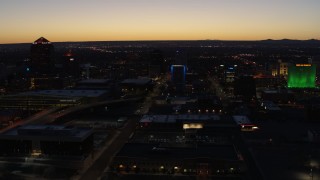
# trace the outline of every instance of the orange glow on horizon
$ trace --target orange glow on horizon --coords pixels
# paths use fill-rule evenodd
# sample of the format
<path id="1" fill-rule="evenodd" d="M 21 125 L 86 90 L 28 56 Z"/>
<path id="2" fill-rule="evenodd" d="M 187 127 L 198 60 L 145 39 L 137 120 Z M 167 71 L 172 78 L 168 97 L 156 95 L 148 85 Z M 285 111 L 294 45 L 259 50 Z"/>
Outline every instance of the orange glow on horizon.
<path id="1" fill-rule="evenodd" d="M 208 39 L 217 40 L 252 40 L 275 39 L 320 39 L 320 23 L 318 22 L 320 15 L 318 8 L 320 4 L 320 0 L 270 0 L 266 1 L 246 0 L 230 0 L 226 1 L 220 0 L 201 0 L 201 3 L 193 0 L 164 0 L 160 1 L 152 0 L 109 0 L 105 1 L 95 0 L 90 1 L 78 0 L 76 6 L 73 0 L 68 1 L 60 0 L 51 1 L 30 0 L 26 3 L 9 1 L 1 3 L 0 12 L 1 17 L 0 22 L 1 26 L 0 43 L 30 43 L 42 36 L 53 42 L 80 41 L 116 41 L 149 40 L 204 40 Z"/>

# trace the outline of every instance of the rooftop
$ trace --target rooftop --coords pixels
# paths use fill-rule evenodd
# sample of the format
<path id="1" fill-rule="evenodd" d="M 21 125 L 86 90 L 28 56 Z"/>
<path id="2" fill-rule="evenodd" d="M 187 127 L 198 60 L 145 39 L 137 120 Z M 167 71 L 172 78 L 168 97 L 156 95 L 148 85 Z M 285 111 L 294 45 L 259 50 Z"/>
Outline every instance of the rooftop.
<path id="1" fill-rule="evenodd" d="M 0 139 L 24 139 L 33 140 L 36 138 L 43 140 L 56 140 L 58 139 L 66 141 L 78 141 L 82 140 L 92 134 L 92 132 L 93 132 L 91 128 L 78 128 L 70 126 L 54 125 L 26 125 L 22 126 L 19 126 L 11 129 L 1 134 L 0 135 Z"/>
<path id="2" fill-rule="evenodd" d="M 50 40 L 49 42 L 46 38 L 43 37 L 41 37 L 35 41 L 34 42 L 33 44 L 50 44 Z"/>
<path id="3" fill-rule="evenodd" d="M 79 84 L 107 84 L 112 80 L 108 79 L 85 79 L 87 80 L 82 80 L 77 83 Z"/>
<path id="4" fill-rule="evenodd" d="M 179 121 L 206 121 L 211 120 L 215 121 L 220 120 L 220 116 L 218 115 L 210 114 L 206 115 L 204 114 L 199 115 L 195 114 L 181 114 L 177 115 L 145 115 L 141 118 L 140 122 L 142 123 L 145 122 L 164 123 L 175 123 Z"/>
<path id="5" fill-rule="evenodd" d="M 251 122 L 247 116 L 241 115 L 235 115 L 234 114 L 233 119 L 236 123 L 240 125 L 243 124 L 251 124 Z"/>
<path id="6" fill-rule="evenodd" d="M 290 94 L 294 93 L 290 90 L 277 90 L 273 89 L 275 90 L 264 90 L 263 93 L 270 94 L 286 94 L 286 93 Z"/>
<path id="7" fill-rule="evenodd" d="M 107 90 L 37 90 L 39 91 L 34 91 L 24 92 L 17 95 L 32 96 L 49 96 L 68 97 L 98 97 L 108 92 Z"/>
<path id="8" fill-rule="evenodd" d="M 151 79 L 147 78 L 139 78 L 137 79 L 126 79 L 121 82 L 121 84 L 129 84 L 142 85 L 146 85 L 150 83 L 151 83 Z"/>
<path id="9" fill-rule="evenodd" d="M 279 111 L 282 109 L 280 107 L 271 101 L 263 101 L 261 105 L 262 106 L 264 106 L 266 110 L 273 111 Z"/>
<path id="10" fill-rule="evenodd" d="M 200 158 L 205 158 L 220 159 L 229 160 L 233 161 L 238 160 L 237 155 L 233 146 L 231 145 L 212 145 L 208 146 L 186 147 L 159 147 L 158 144 L 154 144 L 150 143 L 146 144 L 142 143 L 126 143 L 116 156 L 119 157 L 124 157 L 147 158 L 165 158 L 177 159 Z"/>

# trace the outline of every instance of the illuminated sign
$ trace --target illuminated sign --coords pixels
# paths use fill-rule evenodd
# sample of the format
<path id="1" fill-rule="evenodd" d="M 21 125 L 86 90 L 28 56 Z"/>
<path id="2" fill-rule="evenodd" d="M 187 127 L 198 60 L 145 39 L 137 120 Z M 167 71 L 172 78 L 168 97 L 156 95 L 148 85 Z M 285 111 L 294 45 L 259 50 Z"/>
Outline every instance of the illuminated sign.
<path id="1" fill-rule="evenodd" d="M 190 124 L 185 123 L 184 125 L 183 123 L 183 129 L 202 129 L 203 128 L 203 124 L 197 123 L 188 123 Z"/>
<path id="2" fill-rule="evenodd" d="M 312 65 L 310 64 L 296 64 L 297 67 L 310 67 Z"/>

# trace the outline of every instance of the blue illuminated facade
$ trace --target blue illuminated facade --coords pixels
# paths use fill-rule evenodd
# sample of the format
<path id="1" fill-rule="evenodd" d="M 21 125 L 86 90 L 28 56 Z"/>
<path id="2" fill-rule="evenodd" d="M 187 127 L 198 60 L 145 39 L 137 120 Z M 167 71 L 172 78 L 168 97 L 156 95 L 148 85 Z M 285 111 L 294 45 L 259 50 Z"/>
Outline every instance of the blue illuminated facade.
<path id="1" fill-rule="evenodd" d="M 184 84 L 186 79 L 185 80 L 186 76 L 186 66 L 184 65 L 172 65 L 171 68 L 171 81 L 175 84 Z"/>

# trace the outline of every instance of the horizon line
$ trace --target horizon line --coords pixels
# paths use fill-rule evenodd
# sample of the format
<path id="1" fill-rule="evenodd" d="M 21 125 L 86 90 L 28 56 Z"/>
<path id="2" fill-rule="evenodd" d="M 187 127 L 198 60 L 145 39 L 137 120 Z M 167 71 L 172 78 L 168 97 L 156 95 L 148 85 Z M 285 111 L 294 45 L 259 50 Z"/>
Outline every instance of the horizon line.
<path id="1" fill-rule="evenodd" d="M 90 42 L 150 42 L 154 41 L 155 42 L 176 41 L 225 41 L 234 42 L 239 41 L 246 42 L 265 41 L 280 41 L 284 40 L 299 41 L 309 41 L 311 40 L 320 41 L 320 39 L 313 38 L 307 39 L 290 39 L 286 38 L 278 39 L 272 39 L 268 38 L 270 39 L 251 40 L 226 40 L 212 39 L 208 39 L 190 40 L 99 40 L 79 41 L 51 41 L 49 42 L 56 43 L 71 43 Z M 34 41 L 30 42 L 26 42 L 8 43 L 0 43 L 0 45 L 5 45 L 24 44 L 28 44 L 34 42 Z M 41 37 L 43 37 L 42 35 Z"/>

